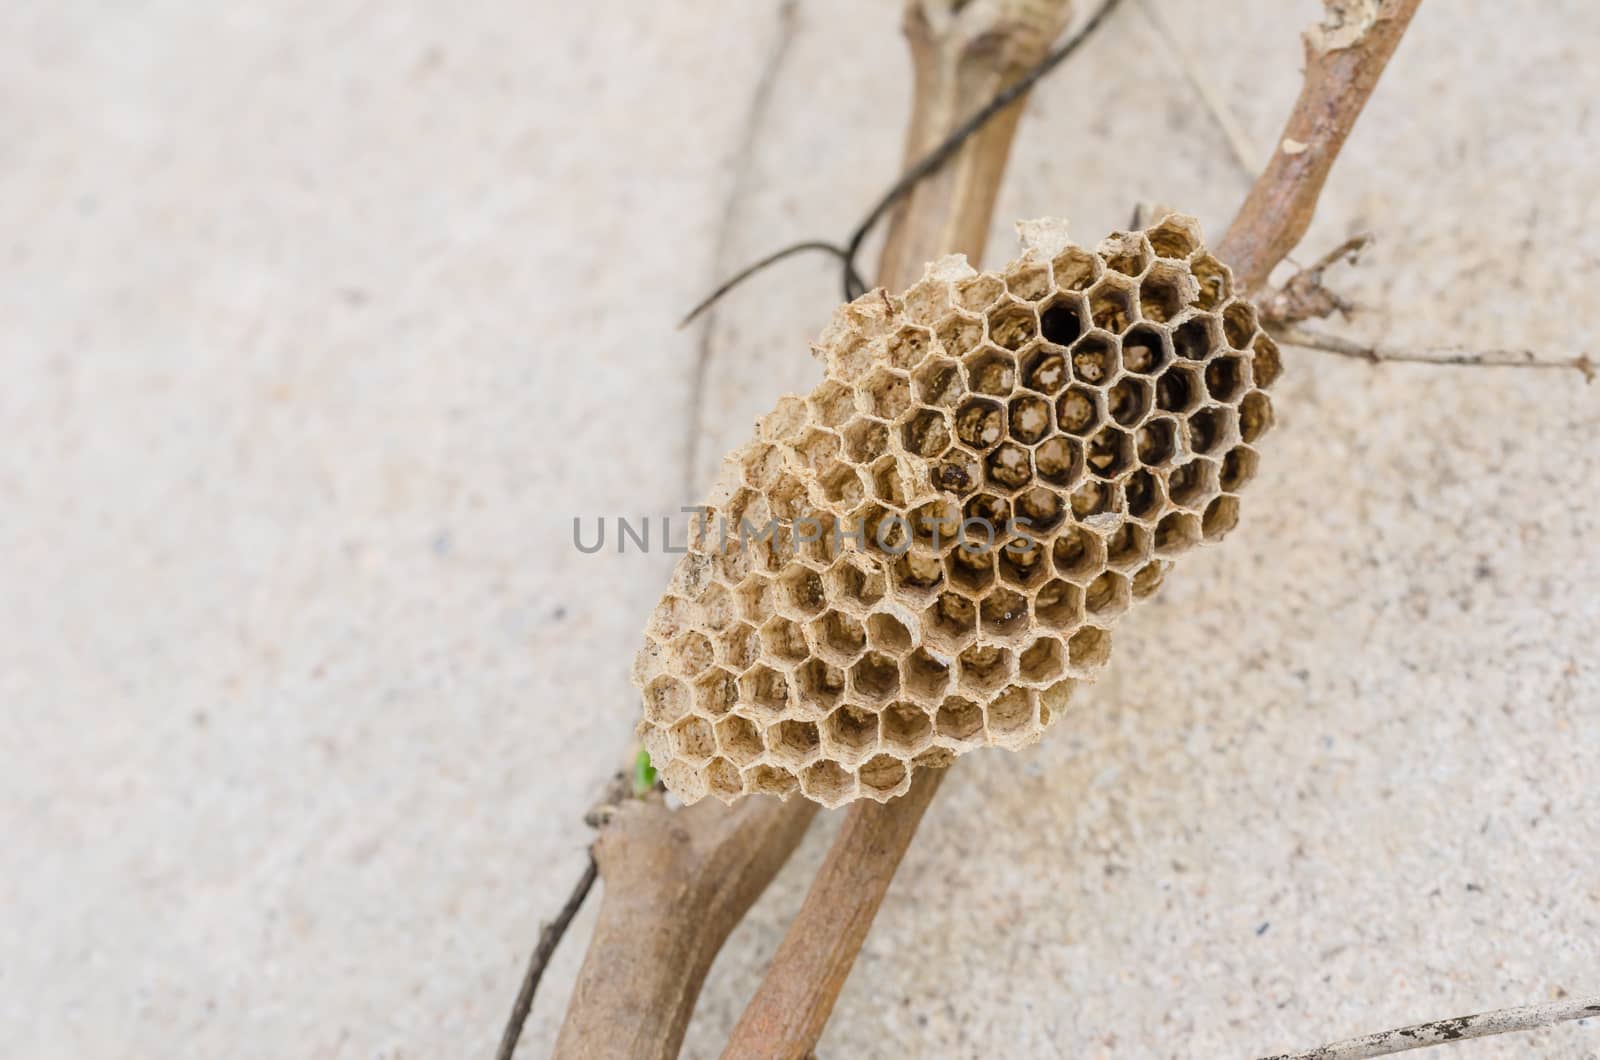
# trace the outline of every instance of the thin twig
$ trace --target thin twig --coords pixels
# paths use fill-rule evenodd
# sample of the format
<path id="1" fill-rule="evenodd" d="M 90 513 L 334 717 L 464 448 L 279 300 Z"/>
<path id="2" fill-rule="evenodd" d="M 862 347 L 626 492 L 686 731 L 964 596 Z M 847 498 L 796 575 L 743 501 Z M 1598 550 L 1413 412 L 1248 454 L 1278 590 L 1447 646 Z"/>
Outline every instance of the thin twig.
<path id="1" fill-rule="evenodd" d="M 1503 1009 L 1390 1030 L 1329 1044 L 1307 1051 L 1274 1055 L 1261 1060 L 1362 1060 L 1444 1043 L 1541 1028 L 1562 1022 L 1600 1016 L 1600 996 L 1538 1005 Z"/>
<path id="2" fill-rule="evenodd" d="M 1241 288 L 1253 292 L 1264 285 L 1273 268 L 1293 250 L 1307 231 L 1330 170 L 1422 0 L 1380 0 L 1375 4 L 1356 4 L 1346 0 L 1326 0 L 1327 19 L 1305 37 L 1306 70 L 1302 90 L 1265 171 L 1257 181 L 1215 253 L 1232 267 Z"/>
<path id="3" fill-rule="evenodd" d="M 1479 367 L 1506 367 L 1572 370 L 1580 372 L 1588 383 L 1593 383 L 1597 367 L 1589 354 L 1579 354 L 1568 357 L 1542 357 L 1534 351 L 1525 349 L 1494 349 L 1475 351 L 1456 348 L 1405 350 L 1365 343 L 1300 327 L 1273 328 L 1273 335 L 1287 345 L 1375 363 L 1407 363 L 1443 366 Z"/>
<path id="4" fill-rule="evenodd" d="M 495 1054 L 496 1060 L 512 1060 L 529 1014 L 537 987 L 556 948 L 596 881 L 598 870 L 594 855 L 590 852 L 583 872 L 556 918 L 542 927 L 538 942 L 531 956 L 511 1013 Z"/>
<path id="5" fill-rule="evenodd" d="M 1341 262 L 1354 265 L 1375 238 L 1369 233 L 1362 233 L 1347 240 L 1309 266 L 1298 271 L 1280 287 L 1259 300 L 1262 318 L 1270 324 L 1283 326 L 1292 325 L 1308 319 L 1326 317 L 1336 312 L 1346 316 L 1354 308 L 1350 303 L 1323 283 L 1327 269 Z"/>

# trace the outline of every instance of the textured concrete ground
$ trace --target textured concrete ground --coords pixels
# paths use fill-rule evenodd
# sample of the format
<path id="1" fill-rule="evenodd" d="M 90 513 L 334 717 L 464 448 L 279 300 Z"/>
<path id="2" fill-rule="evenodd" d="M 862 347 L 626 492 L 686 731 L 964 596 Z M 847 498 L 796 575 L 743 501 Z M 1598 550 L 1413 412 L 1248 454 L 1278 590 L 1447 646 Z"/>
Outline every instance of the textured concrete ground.
<path id="1" fill-rule="evenodd" d="M 581 868 L 584 810 L 623 753 L 635 715 L 625 664 L 672 557 L 576 553 L 572 516 L 663 514 L 696 498 L 718 456 L 781 391 L 812 385 L 806 345 L 832 309 L 837 281 L 822 261 L 785 264 L 728 301 L 707 330 L 673 331 L 675 317 L 731 266 L 790 238 L 844 232 L 896 168 L 908 82 L 894 2 L 706 5 L 289 1 L 263 5 L 22 0 L 7 7 L 0 85 L 10 125 L 0 149 L 0 690 L 6 732 L 0 784 L 0 1054 L 9 1056 L 482 1057 L 498 1034 L 530 942 Z M 1034 751 L 964 759 L 946 785 L 890 894 L 821 1047 L 822 1056 L 1244 1056 L 1419 1019 L 1600 991 L 1600 595 L 1600 394 L 1566 373 L 1379 367 L 1292 352 L 1262 476 L 1228 545 L 1192 557 L 1120 632 L 1111 675 Z M 1389 340 L 1592 350 L 1600 337 L 1596 7 L 1576 0 L 1427 3 L 1333 179 L 1304 257 L 1368 228 L 1381 243 L 1341 284 L 1362 306 L 1349 332 Z M 1009 256 L 1009 218 L 1063 213 L 1086 240 L 1124 223 L 1136 199 L 1180 204 L 1218 232 L 1248 184 L 1170 46 L 1131 3 L 1091 50 L 1037 92 L 1004 190 L 990 260 Z M 1297 30 L 1316 16 L 1315 2 L 1160 3 L 1180 45 L 1264 152 L 1298 86 Z M 825 818 L 716 964 L 686 1055 L 712 1057 L 765 964 L 836 823 Z M 1600 1037 L 1592 1023 L 1452 1049 L 1452 1057 L 1594 1057 Z M 593 908 L 553 966 L 530 1023 L 525 1056 L 549 1051 Z"/>

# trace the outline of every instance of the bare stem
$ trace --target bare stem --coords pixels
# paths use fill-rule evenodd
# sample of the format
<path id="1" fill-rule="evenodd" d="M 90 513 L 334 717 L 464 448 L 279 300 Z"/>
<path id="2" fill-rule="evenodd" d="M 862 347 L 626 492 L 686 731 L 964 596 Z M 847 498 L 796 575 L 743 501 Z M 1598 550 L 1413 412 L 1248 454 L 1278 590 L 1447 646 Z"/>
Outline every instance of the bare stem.
<path id="1" fill-rule="evenodd" d="M 1399 1028 L 1333 1043 L 1307 1051 L 1274 1055 L 1262 1060 L 1364 1060 L 1439 1044 L 1545 1027 L 1565 1021 L 1600 1016 L 1600 996 L 1546 1004 L 1504 1009 Z"/>
<path id="2" fill-rule="evenodd" d="M 1416 350 L 1408 350 L 1363 343 L 1339 336 L 1295 326 L 1273 329 L 1273 334 L 1287 345 L 1375 363 L 1409 363 L 1442 366 L 1483 367 L 1509 367 L 1579 371 L 1589 383 L 1595 379 L 1596 365 L 1588 353 L 1565 357 L 1543 357 L 1535 351 L 1526 349 L 1492 349 L 1475 351 L 1455 348 Z"/>

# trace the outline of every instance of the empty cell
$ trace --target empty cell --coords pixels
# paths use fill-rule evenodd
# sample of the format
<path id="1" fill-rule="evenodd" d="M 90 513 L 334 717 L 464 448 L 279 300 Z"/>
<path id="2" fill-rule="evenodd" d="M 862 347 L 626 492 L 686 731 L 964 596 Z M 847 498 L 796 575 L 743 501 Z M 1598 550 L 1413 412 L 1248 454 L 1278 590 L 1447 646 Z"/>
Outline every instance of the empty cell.
<path id="1" fill-rule="evenodd" d="M 996 561 L 996 567 L 999 577 L 1013 586 L 1028 589 L 1038 585 L 1048 574 L 1049 565 L 1046 561 L 1046 546 L 1035 540 L 1020 538 L 1009 543 L 999 551 Z"/>
<path id="2" fill-rule="evenodd" d="M 1107 571 L 1095 579 L 1085 591 L 1084 604 L 1089 614 L 1101 619 L 1112 618 L 1124 612 L 1131 602 L 1127 578 L 1115 572 Z"/>
<path id="3" fill-rule="evenodd" d="M 970 595 L 977 595 L 986 590 L 995 581 L 995 564 L 994 547 L 986 544 L 982 535 L 970 535 L 966 543 L 948 555 L 946 561 L 950 585 Z"/>
<path id="4" fill-rule="evenodd" d="M 757 632 L 752 626 L 740 623 L 717 638 L 717 648 L 720 660 L 734 671 L 744 671 L 759 658 L 760 646 Z"/>
<path id="5" fill-rule="evenodd" d="M 1052 286 L 1049 266 L 1025 261 L 1013 264 L 1007 271 L 1005 278 L 1006 286 L 1012 295 L 1025 302 L 1037 301 L 1049 292 Z"/>
<path id="6" fill-rule="evenodd" d="M 1176 449 L 1176 424 L 1172 419 L 1158 418 L 1147 422 L 1135 433 L 1135 448 L 1139 461 L 1144 465 L 1153 467 L 1165 465 L 1174 456 Z"/>
<path id="7" fill-rule="evenodd" d="M 812 640 L 819 652 L 837 662 L 847 663 L 853 660 L 866 645 L 866 631 L 858 620 L 839 611 L 831 610 L 811 624 Z"/>
<path id="8" fill-rule="evenodd" d="M 951 435 L 946 414 L 939 409 L 923 408 L 912 413 L 902 427 L 902 439 L 904 447 L 908 452 L 927 458 L 935 458 L 945 452 L 951 444 Z"/>
<path id="9" fill-rule="evenodd" d="M 1242 352 L 1251 350 L 1250 344 L 1257 328 L 1257 318 L 1254 308 L 1247 302 L 1237 301 L 1228 305 L 1223 313 L 1224 334 L 1230 347 Z"/>
<path id="10" fill-rule="evenodd" d="M 698 717 L 688 717 L 677 723 L 670 732 L 673 757 L 699 765 L 708 761 L 716 752 L 716 744 L 710 722 Z"/>
<path id="11" fill-rule="evenodd" d="M 1065 672 L 1065 654 L 1062 643 L 1055 638 L 1046 636 L 1036 640 L 1018 657 L 1018 675 L 1022 681 L 1037 685 L 1052 682 Z"/>
<path id="12" fill-rule="evenodd" d="M 1037 392 L 1050 396 L 1057 394 L 1071 380 L 1065 353 L 1053 347 L 1043 346 L 1032 351 L 1025 356 L 1022 363 L 1022 373 L 1023 385 Z"/>
<path id="13" fill-rule="evenodd" d="M 1016 376 L 1016 366 L 1012 355 L 993 347 L 986 347 L 964 360 L 968 389 L 974 393 L 1007 398 L 1013 392 Z"/>
<path id="14" fill-rule="evenodd" d="M 1075 440 L 1056 436 L 1043 441 L 1035 450 L 1035 466 L 1040 479 L 1059 487 L 1068 487 L 1077 481 L 1083 470 L 1081 444 Z"/>
<path id="15" fill-rule="evenodd" d="M 848 421 L 855 413 L 853 390 L 832 380 L 823 380 L 808 399 L 813 419 L 823 427 L 835 427 Z"/>
<path id="16" fill-rule="evenodd" d="M 989 692 L 1003 687 L 1011 678 L 1013 659 L 1010 651 L 999 646 L 978 644 L 969 647 L 959 655 L 960 687 L 965 691 Z"/>
<path id="17" fill-rule="evenodd" d="M 987 726 L 991 736 L 1004 742 L 1012 742 L 1015 738 L 1029 733 L 1034 725 L 1033 699 L 1024 688 L 1013 689 L 998 697 L 987 706 Z"/>
<path id="18" fill-rule="evenodd" d="M 903 506 L 909 498 L 910 490 L 905 471 L 899 460 L 892 456 L 886 456 L 873 464 L 869 470 L 869 485 L 872 496 L 885 503 L 896 507 Z M 882 511 L 880 506 L 869 506 L 870 511 Z"/>
<path id="19" fill-rule="evenodd" d="M 714 657 L 713 645 L 706 636 L 697 632 L 690 632 L 682 635 L 668 646 L 667 655 L 668 666 L 678 675 L 687 678 L 691 678 L 699 674 L 712 664 Z"/>
<path id="20" fill-rule="evenodd" d="M 899 656 L 909 649 L 912 643 L 912 636 L 906 625 L 893 615 L 886 613 L 875 613 L 867 619 L 868 643 L 874 648 L 892 655 Z"/>
<path id="21" fill-rule="evenodd" d="M 834 597 L 858 607 L 871 606 L 883 597 L 886 585 L 883 573 L 877 566 L 862 559 L 846 558 L 839 561 L 828 571 L 824 573 L 824 584 Z"/>
<path id="22" fill-rule="evenodd" d="M 1253 443 L 1268 431 L 1273 423 L 1273 412 L 1270 400 L 1262 391 L 1252 391 L 1243 398 L 1239 407 L 1239 420 L 1242 440 L 1248 443 Z"/>
<path id="23" fill-rule="evenodd" d="M 910 756 L 922 750 L 931 742 L 932 730 L 932 720 L 928 714 L 914 705 L 902 702 L 891 705 L 882 713 L 882 741 L 884 745 L 904 756 Z"/>
<path id="24" fill-rule="evenodd" d="M 1217 358 L 1207 365 L 1205 371 L 1205 379 L 1208 393 L 1217 401 L 1230 402 L 1236 399 L 1245 386 L 1245 371 L 1243 363 L 1238 357 L 1225 356 Z"/>
<path id="25" fill-rule="evenodd" d="M 807 466 L 816 471 L 833 464 L 838 460 L 842 447 L 839 437 L 830 431 L 814 428 L 807 431 L 794 446 L 794 451 Z M 752 512 L 751 522 L 755 522 L 757 513 Z"/>
<path id="26" fill-rule="evenodd" d="M 867 464 L 881 456 L 887 451 L 889 443 L 889 432 L 887 424 L 873 419 L 859 418 L 846 426 L 843 433 L 845 452 L 851 461 L 860 464 Z"/>
<path id="27" fill-rule="evenodd" d="M 999 278 L 989 274 L 980 274 L 958 282 L 956 286 L 956 301 L 961 307 L 972 312 L 981 313 L 987 310 L 1002 297 L 1006 288 Z"/>
<path id="28" fill-rule="evenodd" d="M 1155 517 L 1162 507 L 1164 499 L 1159 481 L 1149 470 L 1142 469 L 1132 473 L 1124 484 L 1127 514 L 1132 518 L 1140 520 L 1149 520 Z"/>
<path id="29" fill-rule="evenodd" d="M 964 394 L 965 388 L 959 362 L 942 358 L 935 358 L 918 368 L 912 375 L 913 394 L 917 401 L 926 405 L 950 407 Z"/>
<path id="30" fill-rule="evenodd" d="M 1008 637 L 1025 629 L 1029 615 L 1027 599 L 1013 590 L 1000 588 L 990 592 L 979 604 L 980 627 L 987 634 L 999 637 Z"/>
<path id="31" fill-rule="evenodd" d="M 1140 275 L 1150 263 L 1151 257 L 1150 248 L 1142 232 L 1116 232 L 1107 237 L 1098 248 L 1109 269 L 1131 277 Z"/>
<path id="32" fill-rule="evenodd" d="M 660 781 L 672 791 L 688 801 L 696 801 L 706 794 L 706 781 L 699 768 L 687 761 L 675 759 L 667 760 L 659 770 Z"/>
<path id="33" fill-rule="evenodd" d="M 935 721 L 936 730 L 939 736 L 956 743 L 982 742 L 983 713 L 981 708 L 971 700 L 964 697 L 950 697 L 938 710 Z"/>
<path id="34" fill-rule="evenodd" d="M 1012 442 L 1006 442 L 989 455 L 986 461 L 987 481 L 1007 490 L 1018 489 L 1028 484 L 1033 478 L 1029 451 Z"/>
<path id="35" fill-rule="evenodd" d="M 1081 383 L 1100 384 L 1108 380 L 1117 372 L 1119 365 L 1116 341 L 1113 337 L 1102 332 L 1094 332 L 1083 337 L 1071 352 L 1071 362 L 1074 375 Z"/>
<path id="36" fill-rule="evenodd" d="M 1106 630 L 1092 626 L 1085 626 L 1072 635 L 1068 642 L 1068 655 L 1071 666 L 1081 673 L 1095 670 L 1104 665 L 1109 658 L 1111 646 L 1111 634 Z"/>
<path id="37" fill-rule="evenodd" d="M 1237 492 L 1255 476 L 1259 462 L 1259 457 L 1256 451 L 1246 446 L 1238 446 L 1228 452 L 1223 461 L 1219 478 L 1220 488 L 1227 492 Z"/>
<path id="38" fill-rule="evenodd" d="M 1204 360 L 1219 348 L 1215 317 L 1207 315 L 1193 317 L 1177 327 L 1172 333 L 1173 348 L 1178 357 L 1195 361 Z"/>
<path id="39" fill-rule="evenodd" d="M 773 795 L 784 798 L 793 793 L 798 785 L 798 780 L 792 773 L 779 767 L 763 764 L 748 769 L 744 775 L 747 790 L 752 793 Z"/>
<path id="40" fill-rule="evenodd" d="M 1097 515 L 1105 514 L 1113 510 L 1114 488 L 1106 483 L 1096 480 L 1091 480 L 1084 483 L 1072 492 L 1070 499 L 1070 506 L 1074 516 L 1081 520 Z"/>
<path id="41" fill-rule="evenodd" d="M 1214 453 L 1227 443 L 1232 425 L 1229 410 L 1214 406 L 1199 410 L 1188 419 L 1189 448 L 1193 452 L 1201 455 Z"/>
<path id="42" fill-rule="evenodd" d="M 955 420 L 956 437 L 964 444 L 980 452 L 985 451 L 997 444 L 1003 439 L 1005 431 L 1005 411 L 997 401 L 979 398 L 973 398 L 963 403 L 957 410 Z"/>
<path id="43" fill-rule="evenodd" d="M 1162 332 L 1148 325 L 1139 325 L 1129 330 L 1122 342 L 1122 365 L 1128 371 L 1141 374 L 1156 374 L 1170 361 L 1168 341 Z"/>
<path id="44" fill-rule="evenodd" d="M 813 658 L 802 664 L 795 673 L 800 702 L 808 714 L 819 715 L 837 705 L 843 695 L 846 685 L 846 679 L 844 671 L 818 658 Z"/>
<path id="45" fill-rule="evenodd" d="M 943 694 L 949 682 L 949 665 L 923 648 L 918 648 L 902 661 L 902 682 L 906 694 L 918 700 L 931 701 Z"/>
<path id="46" fill-rule="evenodd" d="M 766 497 L 769 509 L 776 518 L 791 522 L 811 513 L 811 508 L 804 484 L 795 476 L 785 473 L 777 484 L 766 491 Z"/>
<path id="47" fill-rule="evenodd" d="M 1039 534 L 1044 534 L 1054 530 L 1065 519 L 1066 507 L 1060 495 L 1053 490 L 1040 486 L 1032 486 L 1018 496 L 1015 507 L 1017 518 L 1021 529 Z"/>
<path id="48" fill-rule="evenodd" d="M 834 345 L 829 351 L 829 375 L 847 382 L 853 382 L 869 369 L 874 360 L 872 347 L 864 336 L 857 336 L 845 343 Z"/>
<path id="49" fill-rule="evenodd" d="M 1132 594 L 1135 600 L 1146 598 L 1155 592 L 1160 586 L 1164 578 L 1167 568 L 1167 564 L 1161 561 L 1154 561 L 1141 568 L 1132 579 Z"/>
<path id="50" fill-rule="evenodd" d="M 1083 619 L 1083 589 L 1061 579 L 1053 579 L 1042 585 L 1034 597 L 1033 610 L 1036 620 L 1049 628 L 1064 631 L 1076 627 Z"/>
<path id="51" fill-rule="evenodd" d="M 1213 310 L 1231 296 L 1231 286 L 1225 268 L 1215 258 L 1208 254 L 1201 254 L 1190 266 L 1199 286 L 1199 290 L 1196 300 L 1197 306 L 1203 310 Z"/>
<path id="52" fill-rule="evenodd" d="M 1207 541 L 1215 542 L 1220 540 L 1237 526 L 1239 514 L 1239 503 L 1236 497 L 1225 495 L 1215 497 L 1205 511 L 1202 522 L 1203 533 Z"/>
<path id="53" fill-rule="evenodd" d="M 769 720 L 777 717 L 787 708 L 789 701 L 789 688 L 784 675 L 764 664 L 756 664 L 740 680 L 740 706 L 744 712 L 760 720 Z"/>
<path id="54" fill-rule="evenodd" d="M 747 766 L 762 756 L 765 750 L 759 730 L 753 722 L 736 714 L 721 718 L 714 724 L 720 752 L 741 767 Z"/>
<path id="55" fill-rule="evenodd" d="M 899 680 L 898 667 L 894 659 L 879 652 L 869 651 L 850 669 L 850 688 L 855 696 L 865 702 L 880 702 L 891 697 L 899 690 Z"/>
<path id="56" fill-rule="evenodd" d="M 1081 384 L 1074 384 L 1057 402 L 1057 422 L 1062 431 L 1081 436 L 1087 434 L 1097 426 L 1101 419 L 1099 411 L 1099 393 L 1092 388 Z"/>
<path id="57" fill-rule="evenodd" d="M 955 358 L 961 358 L 976 349 L 982 340 L 983 332 L 983 324 L 981 318 L 958 313 L 952 313 L 941 321 L 934 332 L 945 355 Z"/>
<path id="58" fill-rule="evenodd" d="M 1277 344 L 1263 332 L 1257 336 L 1253 345 L 1254 355 L 1252 361 L 1253 378 L 1256 386 L 1263 388 L 1271 387 L 1281 373 L 1281 356 Z"/>
<path id="59" fill-rule="evenodd" d="M 893 794 L 908 781 L 908 772 L 905 763 L 887 754 L 880 754 L 872 758 L 862 765 L 859 771 L 860 783 L 863 789 L 878 796 L 887 796 Z"/>
<path id="60" fill-rule="evenodd" d="M 1104 479 L 1114 479 L 1134 466 L 1135 459 L 1132 436 L 1126 432 L 1113 427 L 1106 427 L 1091 438 L 1086 448 L 1086 461 L 1090 472 Z"/>
<path id="61" fill-rule="evenodd" d="M 1148 381 L 1125 375 L 1109 391 L 1107 397 L 1108 412 L 1112 420 L 1124 427 L 1133 428 L 1148 415 L 1153 406 L 1152 389 Z"/>
<path id="62" fill-rule="evenodd" d="M 1136 320 L 1135 297 L 1133 289 L 1127 281 L 1114 281 L 1108 277 L 1093 289 L 1089 294 L 1091 318 L 1094 326 L 1114 334 L 1121 334 Z"/>
<path id="63" fill-rule="evenodd" d="M 822 728 L 823 742 L 828 756 L 852 764 L 879 744 L 879 718 L 876 713 L 851 704 L 846 704 L 837 708 L 825 721 Z"/>
<path id="64" fill-rule="evenodd" d="M 807 767 L 800 775 L 801 790 L 810 798 L 829 806 L 838 805 L 855 795 L 856 784 L 854 775 L 846 771 L 836 763 L 824 760 Z"/>
<path id="65" fill-rule="evenodd" d="M 1083 300 L 1077 296 L 1064 294 L 1059 296 L 1040 312 L 1040 335 L 1048 343 L 1063 347 L 1071 345 L 1083 333 L 1086 314 Z"/>
<path id="66" fill-rule="evenodd" d="M 1132 523 L 1125 523 L 1106 538 L 1107 563 L 1113 567 L 1125 570 L 1141 565 L 1149 558 L 1151 547 L 1151 533 L 1144 528 Z"/>
<path id="67" fill-rule="evenodd" d="M 787 614 L 804 619 L 820 613 L 826 606 L 825 591 L 820 574 L 805 567 L 793 566 L 780 575 L 777 581 L 779 607 Z"/>
<path id="68" fill-rule="evenodd" d="M 647 634 L 661 641 L 668 641 L 686 629 L 693 619 L 694 609 L 686 600 L 668 594 L 659 601 L 647 624 L 646 630 Z"/>
<path id="69" fill-rule="evenodd" d="M 1175 364 L 1168 368 L 1156 382 L 1156 405 L 1159 410 L 1174 413 L 1186 413 L 1194 407 L 1201 391 L 1192 369 L 1186 366 Z"/>
<path id="70" fill-rule="evenodd" d="M 726 758 L 716 757 L 705 767 L 704 775 L 710 793 L 721 801 L 730 802 L 744 792 L 744 782 L 739 770 Z"/>
<path id="71" fill-rule="evenodd" d="M 931 331 L 924 327 L 912 325 L 903 325 L 891 336 L 887 344 L 886 351 L 887 360 L 892 367 L 904 370 L 909 370 L 920 364 L 932 348 L 933 338 Z"/>
<path id="72" fill-rule="evenodd" d="M 1181 269 L 1165 264 L 1158 264 L 1150 270 L 1140 285 L 1139 294 L 1140 312 L 1144 319 L 1160 323 L 1164 323 L 1175 319 L 1193 298 L 1192 281 Z"/>
<path id="73" fill-rule="evenodd" d="M 778 401 L 773 411 L 757 422 L 758 436 L 770 441 L 791 440 L 799 435 L 809 423 L 811 414 L 806 401 L 794 395 L 784 395 Z M 848 389 L 834 384 L 838 392 L 843 392 L 848 402 L 849 398 Z"/>
<path id="74" fill-rule="evenodd" d="M 1198 543 L 1201 538 L 1201 530 L 1200 521 L 1194 514 L 1186 512 L 1172 512 L 1165 516 L 1157 526 L 1154 538 L 1154 546 L 1157 553 L 1164 556 L 1174 556 L 1186 551 Z"/>
<path id="75" fill-rule="evenodd" d="M 990 342 L 1015 353 L 1039 335 L 1039 322 L 1034 310 L 1028 306 L 1011 303 L 992 310 L 988 315 L 988 330 Z"/>
<path id="76" fill-rule="evenodd" d="M 826 498 L 835 504 L 848 507 L 858 503 L 866 496 L 866 489 L 859 474 L 855 468 L 848 464 L 842 462 L 822 471 L 819 475 L 818 481 Z"/>
<path id="77" fill-rule="evenodd" d="M 1174 215 L 1170 215 L 1159 224 L 1146 230 L 1146 234 L 1153 251 L 1158 257 L 1185 261 L 1201 244 L 1200 232 L 1192 222 Z"/>
<path id="78" fill-rule="evenodd" d="M 1035 444 L 1046 436 L 1051 429 L 1050 405 L 1041 397 L 1026 395 L 1012 399 L 1009 408 L 1009 425 L 1011 437 L 1026 445 Z"/>
<path id="79" fill-rule="evenodd" d="M 1169 474 L 1167 492 L 1173 503 L 1186 508 L 1198 508 L 1214 490 L 1213 485 L 1216 475 L 1216 464 L 1210 460 L 1198 459 L 1173 469 Z"/>
<path id="80" fill-rule="evenodd" d="M 924 614 L 923 630 L 925 639 L 951 650 L 961 647 L 971 640 L 976 633 L 977 621 L 977 605 L 971 600 L 952 592 L 947 592 L 940 595 Z"/>
<path id="81" fill-rule="evenodd" d="M 1099 278 L 1103 266 L 1099 257 L 1079 247 L 1068 247 L 1052 261 L 1053 278 L 1057 286 L 1066 291 L 1084 291 Z"/>
<path id="82" fill-rule="evenodd" d="M 883 420 L 893 420 L 908 410 L 912 404 L 911 390 L 909 377 L 881 367 L 872 371 L 858 387 L 858 406 L 861 411 Z"/>
<path id="83" fill-rule="evenodd" d="M 779 481 L 783 471 L 783 459 L 781 450 L 775 445 L 765 444 L 758 444 L 747 450 L 740 460 L 742 480 L 750 487 L 761 490 L 768 489 Z"/>
<path id="84" fill-rule="evenodd" d="M 692 688 L 693 701 L 696 712 L 704 716 L 714 718 L 723 716 L 733 709 L 738 699 L 737 681 L 733 674 L 721 668 L 716 668 L 697 679 Z"/>
<path id="85" fill-rule="evenodd" d="M 644 713 L 646 720 L 657 725 L 669 725 L 685 715 L 690 708 L 690 695 L 688 689 L 680 682 L 670 677 L 662 676 L 654 679 L 643 689 Z"/>
<path id="86" fill-rule="evenodd" d="M 810 722 L 789 720 L 779 722 L 767 729 L 766 739 L 771 759 L 780 765 L 790 769 L 799 769 L 818 757 L 820 749 L 820 739 L 818 727 Z"/>

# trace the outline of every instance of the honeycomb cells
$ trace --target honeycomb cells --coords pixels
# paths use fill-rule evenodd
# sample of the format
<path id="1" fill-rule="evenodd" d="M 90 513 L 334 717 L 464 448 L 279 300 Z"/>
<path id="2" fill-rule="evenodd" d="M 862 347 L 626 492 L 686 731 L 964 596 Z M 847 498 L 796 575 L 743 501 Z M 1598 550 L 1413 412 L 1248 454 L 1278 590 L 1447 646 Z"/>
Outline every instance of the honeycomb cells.
<path id="1" fill-rule="evenodd" d="M 1076 684 L 1095 678 L 1110 657 L 1112 629 L 1130 607 L 1156 591 L 1176 556 L 1227 534 L 1239 521 L 1239 494 L 1259 468 L 1256 444 L 1274 423 L 1266 388 L 1282 370 L 1279 355 L 1250 304 L 1235 296 L 1229 271 L 1206 251 L 1194 220 L 1174 213 L 1146 231 L 1115 233 L 1093 251 L 1068 244 L 1058 222 L 1036 222 L 1025 254 L 1000 273 L 976 273 L 959 258 L 944 258 L 899 299 L 877 291 L 841 308 L 815 348 L 826 376 L 809 395 L 783 397 L 747 444 L 730 455 L 651 620 L 632 672 L 642 696 L 641 737 L 668 788 L 685 802 L 750 794 L 800 795 L 828 806 L 902 795 L 916 769 L 938 767 L 979 746 L 1024 747 L 1061 715 Z"/>

